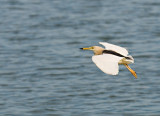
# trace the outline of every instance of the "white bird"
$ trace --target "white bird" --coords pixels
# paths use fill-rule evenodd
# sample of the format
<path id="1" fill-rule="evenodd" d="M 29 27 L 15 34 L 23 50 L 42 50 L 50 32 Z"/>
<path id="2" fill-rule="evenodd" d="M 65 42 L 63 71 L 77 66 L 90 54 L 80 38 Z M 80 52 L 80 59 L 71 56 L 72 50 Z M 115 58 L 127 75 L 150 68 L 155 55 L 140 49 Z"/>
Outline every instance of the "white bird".
<path id="1" fill-rule="evenodd" d="M 112 75 L 117 75 L 119 71 L 119 67 L 118 64 L 122 64 L 126 66 L 126 67 L 136 79 L 137 77 L 136 72 L 130 68 L 128 64 L 134 63 L 134 60 L 132 56 L 128 55 L 128 51 L 124 48 L 119 46 L 104 42 L 99 42 L 99 44 L 101 44 L 106 47 L 104 48 L 97 46 L 92 46 L 88 48 L 81 48 L 79 49 L 86 50 L 92 50 L 94 52 L 94 56 L 92 56 L 92 60 L 96 65 L 99 69 L 100 69 L 105 73 Z"/>

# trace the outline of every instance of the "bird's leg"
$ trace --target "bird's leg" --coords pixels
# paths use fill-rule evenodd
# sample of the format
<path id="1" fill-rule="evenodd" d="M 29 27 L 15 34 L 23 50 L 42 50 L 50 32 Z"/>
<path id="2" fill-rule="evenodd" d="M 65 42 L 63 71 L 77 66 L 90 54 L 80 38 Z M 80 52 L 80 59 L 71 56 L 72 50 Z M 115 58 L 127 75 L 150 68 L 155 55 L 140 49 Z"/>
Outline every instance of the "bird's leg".
<path id="1" fill-rule="evenodd" d="M 136 79 L 137 77 L 136 72 L 130 68 L 128 64 L 124 64 L 126 67 L 131 73 Z"/>

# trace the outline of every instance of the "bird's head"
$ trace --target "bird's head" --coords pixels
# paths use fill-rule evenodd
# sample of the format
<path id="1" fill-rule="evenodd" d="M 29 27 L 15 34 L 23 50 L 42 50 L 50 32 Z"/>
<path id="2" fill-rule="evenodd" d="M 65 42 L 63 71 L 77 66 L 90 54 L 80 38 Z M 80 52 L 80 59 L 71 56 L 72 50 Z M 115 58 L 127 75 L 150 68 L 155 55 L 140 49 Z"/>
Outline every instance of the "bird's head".
<path id="1" fill-rule="evenodd" d="M 86 50 L 92 50 L 93 51 L 95 55 L 101 55 L 103 52 L 104 48 L 97 46 L 90 46 L 92 47 L 85 48 L 81 48 L 79 49 Z"/>

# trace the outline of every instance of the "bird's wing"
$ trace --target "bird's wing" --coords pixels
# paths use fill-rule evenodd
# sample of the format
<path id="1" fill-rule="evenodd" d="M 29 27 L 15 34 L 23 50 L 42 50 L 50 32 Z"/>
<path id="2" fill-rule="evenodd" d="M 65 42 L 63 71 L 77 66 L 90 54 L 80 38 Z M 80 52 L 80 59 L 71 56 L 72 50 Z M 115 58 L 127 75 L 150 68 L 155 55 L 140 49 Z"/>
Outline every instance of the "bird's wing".
<path id="1" fill-rule="evenodd" d="M 105 46 L 105 49 L 110 50 L 112 50 L 121 54 L 125 56 L 129 55 L 128 54 L 128 53 L 127 49 L 119 46 L 115 45 L 105 42 L 99 42 L 99 44 L 103 44 L 101 45 Z"/>
<path id="2" fill-rule="evenodd" d="M 117 75 L 119 71 L 119 69 L 118 62 L 123 58 L 120 58 L 120 57 L 108 54 L 104 54 L 102 55 L 98 55 L 92 56 L 92 60 L 96 65 L 99 69 L 100 69 L 105 73 L 112 75 Z"/>

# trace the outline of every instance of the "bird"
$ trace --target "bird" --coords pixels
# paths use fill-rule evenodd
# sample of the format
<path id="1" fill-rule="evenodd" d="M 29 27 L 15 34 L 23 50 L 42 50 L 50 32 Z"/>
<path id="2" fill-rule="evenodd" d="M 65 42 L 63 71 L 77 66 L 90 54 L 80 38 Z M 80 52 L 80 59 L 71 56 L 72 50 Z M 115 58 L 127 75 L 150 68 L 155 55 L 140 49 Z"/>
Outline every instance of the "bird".
<path id="1" fill-rule="evenodd" d="M 129 64 L 135 63 L 134 62 L 134 58 L 130 55 L 128 55 L 128 50 L 125 48 L 112 44 L 105 42 L 99 42 L 99 44 L 103 45 L 105 48 L 98 46 L 93 46 L 86 48 L 81 48 L 79 49 L 86 50 L 90 50 L 94 52 L 94 55 L 92 56 L 92 60 L 100 70 L 101 70 L 105 73 L 111 75 L 118 75 L 119 71 L 119 64 L 122 65 L 124 65 L 131 73 L 136 79 L 137 77 L 137 76 L 136 72 L 132 69 L 130 68 Z"/>

